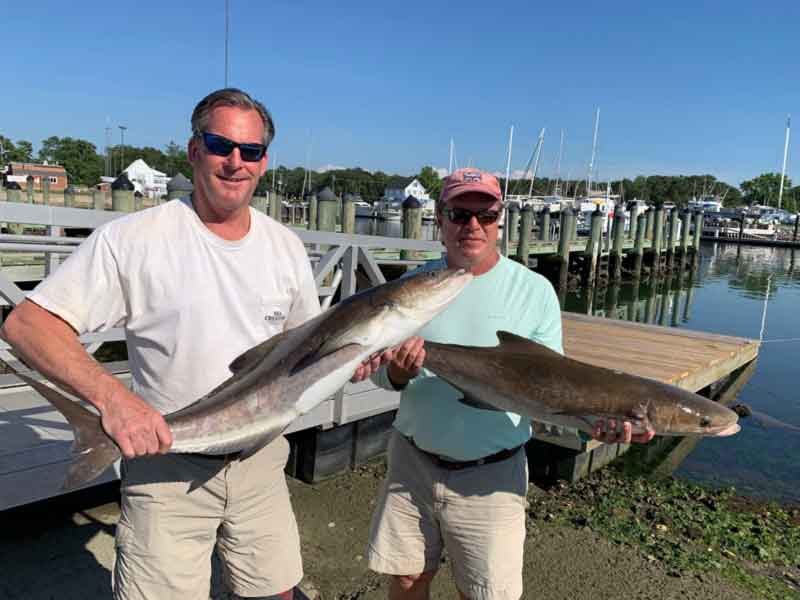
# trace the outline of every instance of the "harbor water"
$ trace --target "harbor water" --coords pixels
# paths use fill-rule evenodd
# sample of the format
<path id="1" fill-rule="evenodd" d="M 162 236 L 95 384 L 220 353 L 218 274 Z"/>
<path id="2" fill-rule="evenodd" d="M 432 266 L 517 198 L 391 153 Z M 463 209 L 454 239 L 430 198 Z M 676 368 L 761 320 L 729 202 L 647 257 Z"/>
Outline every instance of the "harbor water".
<path id="1" fill-rule="evenodd" d="M 784 422 L 800 425 L 800 400 L 798 396 L 800 349 L 800 250 L 704 242 L 701 247 L 701 263 L 695 275 L 655 285 L 643 285 L 636 288 L 629 284 L 594 295 L 584 290 L 567 293 L 565 309 L 571 311 L 756 339 L 764 335 L 754 373 L 739 393 L 737 400 Z M 703 438 L 672 474 L 678 477 L 715 486 L 733 486 L 740 494 L 779 501 L 800 502 L 800 433 L 776 428 L 765 429 L 745 417 L 740 433 L 728 438 Z"/>

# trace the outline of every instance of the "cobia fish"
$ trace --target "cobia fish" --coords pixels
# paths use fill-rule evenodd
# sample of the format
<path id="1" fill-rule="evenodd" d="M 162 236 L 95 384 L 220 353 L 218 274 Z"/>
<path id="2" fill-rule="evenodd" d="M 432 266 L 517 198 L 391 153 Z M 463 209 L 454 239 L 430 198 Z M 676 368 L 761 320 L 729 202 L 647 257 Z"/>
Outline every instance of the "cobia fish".
<path id="1" fill-rule="evenodd" d="M 425 341 L 424 366 L 464 393 L 463 403 L 477 408 L 510 411 L 551 425 L 575 428 L 590 434 L 597 419 L 612 418 L 630 420 L 634 434 L 653 429 L 659 435 L 727 436 L 739 432 L 738 415 L 726 407 L 699 395 L 665 383 L 591 365 L 568 358 L 528 339 L 503 331 L 498 331 L 499 345 L 494 347 L 471 347 Z"/>
<path id="2" fill-rule="evenodd" d="M 230 364 L 232 376 L 208 394 L 182 409 L 164 416 L 173 436 L 172 453 L 224 454 L 240 451 L 245 458 L 279 436 L 296 417 L 309 411 L 344 385 L 364 359 L 376 352 L 397 344 L 409 337 L 449 305 L 472 279 L 472 275 L 464 270 L 445 269 L 422 272 L 374 287 L 347 298 L 303 325 L 275 336 L 243 353 Z M 120 457 L 119 449 L 102 428 L 99 416 L 40 381 L 18 373 L 19 377 L 44 397 L 63 414 L 74 430 L 73 458 L 63 488 L 69 490 L 88 483 Z"/>

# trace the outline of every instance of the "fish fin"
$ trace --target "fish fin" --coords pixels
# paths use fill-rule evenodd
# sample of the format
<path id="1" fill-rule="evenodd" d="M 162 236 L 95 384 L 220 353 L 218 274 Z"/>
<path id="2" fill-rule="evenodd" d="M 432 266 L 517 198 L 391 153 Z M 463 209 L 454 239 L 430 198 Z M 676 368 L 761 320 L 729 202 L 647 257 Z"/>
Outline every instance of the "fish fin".
<path id="1" fill-rule="evenodd" d="M 561 355 L 540 343 L 525 337 L 503 330 L 498 330 L 496 334 L 501 345 L 505 350 L 512 351 L 516 349 L 529 353 L 533 350 L 539 351 L 545 354 Z"/>
<path id="2" fill-rule="evenodd" d="M 467 394 L 466 394 L 457 400 L 465 405 L 475 409 L 495 411 L 496 412 L 506 412 L 502 409 L 500 409 L 482 401 Z"/>
<path id="3" fill-rule="evenodd" d="M 287 336 L 287 332 L 282 332 L 249 349 L 234 359 L 229 366 L 230 371 L 235 374 L 241 372 L 248 371 L 260 362 Z"/>
<path id="4" fill-rule="evenodd" d="M 72 448 L 73 458 L 62 486 L 64 492 L 84 485 L 94 479 L 120 458 L 119 449 L 102 427 L 100 417 L 96 414 L 68 398 L 58 391 L 31 377 L 17 372 L 18 377 L 53 405 L 65 418 L 73 429 L 74 439 Z"/>
<path id="5" fill-rule="evenodd" d="M 364 345 L 353 342 L 344 345 L 334 350 L 323 353 L 318 351 L 310 352 L 299 360 L 291 369 L 290 375 L 293 376 L 313 366 L 322 372 L 320 377 L 324 377 L 331 372 L 342 363 L 350 360 L 365 349 Z"/>

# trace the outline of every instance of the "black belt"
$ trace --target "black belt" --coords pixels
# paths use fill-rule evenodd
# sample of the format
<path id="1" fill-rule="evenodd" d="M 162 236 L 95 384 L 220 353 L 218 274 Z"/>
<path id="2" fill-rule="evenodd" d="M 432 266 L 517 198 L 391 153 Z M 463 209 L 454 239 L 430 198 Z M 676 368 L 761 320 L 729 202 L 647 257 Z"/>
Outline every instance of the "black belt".
<path id="1" fill-rule="evenodd" d="M 185 453 L 185 456 L 195 459 L 199 459 L 217 464 L 225 465 L 241 458 L 241 451 L 231 452 L 233 453 L 219 454 L 189 453 Z"/>
<path id="2" fill-rule="evenodd" d="M 405 438 L 418 450 L 425 455 L 438 466 L 448 470 L 457 470 L 499 462 L 507 459 L 515 455 L 522 447 L 522 445 L 509 449 L 505 449 L 493 454 L 478 459 L 467 461 L 456 461 L 445 458 L 437 454 L 429 452 L 418 447 L 410 437 Z"/>

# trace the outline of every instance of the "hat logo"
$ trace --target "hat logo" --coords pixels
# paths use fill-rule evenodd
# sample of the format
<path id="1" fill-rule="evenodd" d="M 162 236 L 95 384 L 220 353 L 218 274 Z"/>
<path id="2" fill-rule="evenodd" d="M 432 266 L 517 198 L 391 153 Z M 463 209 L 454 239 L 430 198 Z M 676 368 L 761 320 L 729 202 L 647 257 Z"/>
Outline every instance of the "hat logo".
<path id="1" fill-rule="evenodd" d="M 480 172 L 465 172 L 463 175 L 463 181 L 466 183 L 479 183 L 482 178 Z"/>

